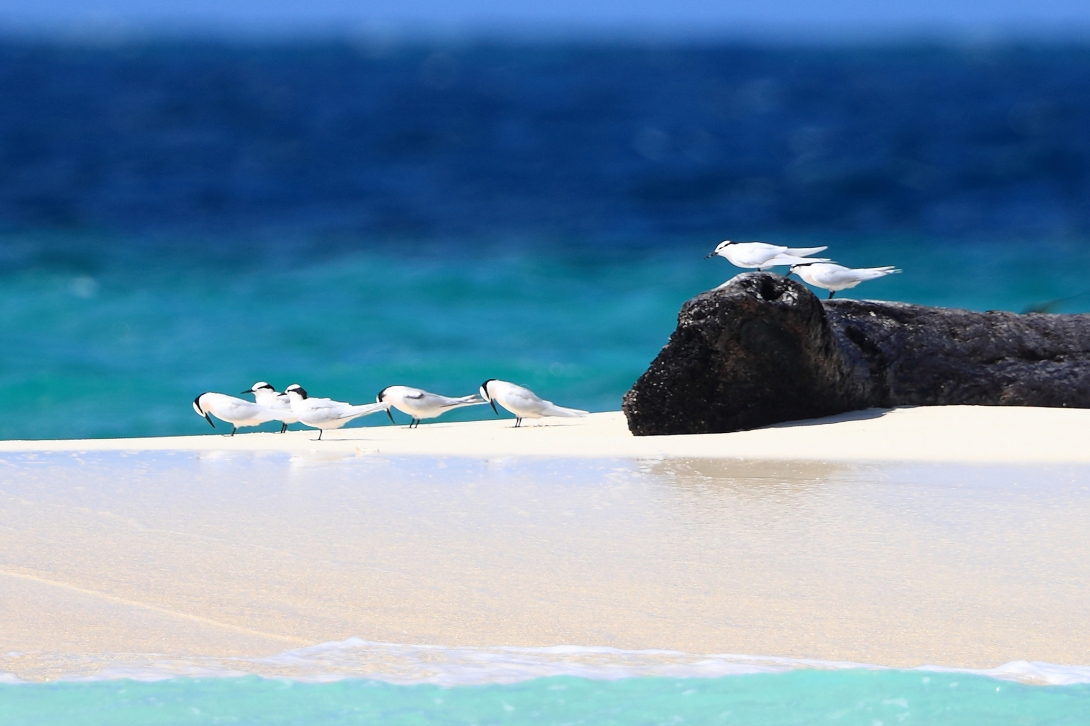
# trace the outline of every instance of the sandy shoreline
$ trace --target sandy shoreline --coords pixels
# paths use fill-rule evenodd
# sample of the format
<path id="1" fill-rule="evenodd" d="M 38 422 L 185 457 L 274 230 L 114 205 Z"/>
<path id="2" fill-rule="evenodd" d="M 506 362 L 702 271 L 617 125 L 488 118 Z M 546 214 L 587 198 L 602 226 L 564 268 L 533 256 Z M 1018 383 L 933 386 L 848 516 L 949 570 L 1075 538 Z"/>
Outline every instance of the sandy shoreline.
<path id="1" fill-rule="evenodd" d="M 138 653 L 168 658 L 266 656 L 302 646 L 357 637 L 376 642 L 481 647 L 575 645 L 806 658 L 907 667 L 929 664 L 989 669 L 1017 659 L 1086 666 L 1090 661 L 1090 596 L 1089 467 L 1068 463 L 1005 465 L 764 460 L 670 456 L 655 458 L 364 456 L 346 443 L 318 450 L 308 443 L 277 452 L 238 443 L 303 440 L 304 435 L 174 439 L 206 448 L 138 452 L 110 441 L 83 455 L 74 446 L 51 455 L 10 446 L 0 459 L 0 670 L 36 680 L 99 670 Z M 879 418 L 798 428 L 789 434 L 898 420 L 898 412 Z M 555 433 L 571 437 L 580 427 L 497 431 L 496 438 Z M 491 425 L 455 424 L 456 429 L 496 429 Z M 393 428 L 389 440 L 418 433 Z M 1046 412 L 1050 420 L 1081 412 Z"/>
<path id="2" fill-rule="evenodd" d="M 318 443 L 315 431 L 296 431 L 283 435 L 267 433 L 241 433 L 233 437 L 218 435 L 129 439 L 0 441 L 0 452 L 67 451 L 263 451 L 483 457 L 522 456 L 629 458 L 714 458 L 783 461 L 873 461 L 999 463 L 1090 463 L 1090 447 L 1085 444 L 1090 428 L 1090 410 L 1007 407 L 953 406 L 877 409 L 735 433 L 687 436 L 632 437 L 620 412 L 596 413 L 582 420 L 545 419 L 514 430 L 511 420 L 424 424 L 412 432 L 404 426 L 350 428 L 326 433 Z"/>

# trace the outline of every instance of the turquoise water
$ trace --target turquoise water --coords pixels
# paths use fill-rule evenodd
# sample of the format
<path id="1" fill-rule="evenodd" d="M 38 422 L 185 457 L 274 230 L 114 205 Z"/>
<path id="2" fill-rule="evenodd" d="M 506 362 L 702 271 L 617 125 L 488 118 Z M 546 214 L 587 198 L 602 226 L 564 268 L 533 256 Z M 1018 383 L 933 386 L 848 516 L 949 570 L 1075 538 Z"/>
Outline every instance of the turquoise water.
<path id="1" fill-rule="evenodd" d="M 702 260 L 718 239 L 686 238 L 646 245 L 536 244 L 524 240 L 450 245 L 403 242 L 353 251 L 324 251 L 321 245 L 248 247 L 237 240 L 177 242 L 157 247 L 142 241 L 55 236 L 5 238 L 10 265 L 0 270 L 0 387 L 8 413 L 0 419 L 0 438 L 72 438 L 215 433 L 189 409 L 194 396 L 209 390 L 235 394 L 261 379 L 282 387 L 298 381 L 315 395 L 365 403 L 387 384 L 413 385 L 452 395 L 472 393 L 487 377 L 517 381 L 562 405 L 612 411 L 672 332 L 681 303 L 738 272 L 722 259 Z M 1047 300 L 1055 312 L 1090 310 L 1085 270 L 1090 268 L 1090 247 L 1077 241 L 946 242 L 909 237 L 807 237 L 785 242 L 829 244 L 831 256 L 850 265 L 897 264 L 905 272 L 843 294 L 926 304 L 1020 311 Z M 477 417 L 492 412 L 472 409 L 451 414 L 452 419 Z M 376 416 L 362 425 L 382 425 Z"/>
<path id="2" fill-rule="evenodd" d="M 713 679 L 635 678 L 607 681 L 567 677 L 542 678 L 513 684 L 442 687 L 427 684 L 395 685 L 369 680 L 346 680 L 320 684 L 255 678 L 179 679 L 148 683 L 125 680 L 73 683 L 0 685 L 0 721 L 7 726 L 87 726 L 243 724 L 298 724 L 330 726 L 338 724 L 383 724 L 387 726 L 440 724 L 619 724 L 731 723 L 752 726 L 829 723 L 865 726 L 904 724 L 971 726 L 978 724 L 1077 726 L 1090 722 L 1090 685 L 1035 686 L 974 675 L 859 669 L 840 671 L 803 670 L 776 674 L 737 675 Z"/>
<path id="3" fill-rule="evenodd" d="M 515 380 L 567 406 L 611 410 L 664 343 L 681 302 L 734 274 L 725 261 L 700 259 L 723 238 L 830 245 L 830 255 L 845 265 L 899 265 L 905 274 L 865 285 L 846 295 L 983 309 L 1023 310 L 1043 303 L 1054 312 L 1090 311 L 1090 143 L 1090 46 L 992 41 L 947 47 L 931 42 L 795 47 L 746 42 L 631 44 L 588 38 L 536 43 L 500 39 L 447 43 L 418 38 L 377 48 L 342 38 L 250 39 L 118 38 L 102 45 L 15 37 L 0 39 L 0 150 L 0 391 L 6 406 L 0 438 L 91 437 L 213 433 L 188 407 L 203 390 L 238 392 L 262 378 L 280 387 L 298 381 L 314 394 L 364 403 L 386 384 L 411 384 L 451 394 L 471 393 L 489 376 Z"/>

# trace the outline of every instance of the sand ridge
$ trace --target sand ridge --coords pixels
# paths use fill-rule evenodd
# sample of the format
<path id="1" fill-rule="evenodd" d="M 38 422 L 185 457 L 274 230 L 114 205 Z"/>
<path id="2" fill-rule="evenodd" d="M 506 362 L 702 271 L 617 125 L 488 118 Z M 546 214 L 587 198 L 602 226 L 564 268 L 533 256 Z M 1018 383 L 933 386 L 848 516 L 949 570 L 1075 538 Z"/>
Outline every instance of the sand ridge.
<path id="1" fill-rule="evenodd" d="M 547 419 L 526 422 L 517 430 L 510 419 L 447 423 L 427 423 L 412 431 L 403 426 L 349 428 L 326 433 L 318 442 L 314 430 L 274 433 L 241 433 L 233 437 L 213 434 L 159 438 L 20 441 L 0 441 L 0 452 L 63 451 L 283 451 L 293 453 L 334 453 L 487 457 L 520 456 L 631 458 L 655 459 L 685 457 L 795 461 L 881 461 L 995 463 L 1090 463 L 1090 448 L 1084 444 L 1090 429 L 1090 410 L 1018 407 L 953 406 L 874 409 L 726 434 L 637 437 L 630 435 L 622 412 L 596 413 L 582 419 Z"/>

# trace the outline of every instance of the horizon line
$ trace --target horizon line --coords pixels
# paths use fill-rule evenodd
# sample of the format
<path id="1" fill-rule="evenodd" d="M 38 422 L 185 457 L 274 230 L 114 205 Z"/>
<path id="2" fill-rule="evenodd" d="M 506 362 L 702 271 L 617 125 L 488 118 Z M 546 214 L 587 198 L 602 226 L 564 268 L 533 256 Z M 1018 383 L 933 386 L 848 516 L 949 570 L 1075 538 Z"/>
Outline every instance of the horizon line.
<path id="1" fill-rule="evenodd" d="M 940 23 L 897 25 L 884 23 L 822 24 L 745 23 L 698 26 L 688 23 L 657 25 L 637 22 L 623 25 L 540 23 L 529 29 L 502 22 L 470 25 L 459 23 L 380 23 L 327 21 L 298 24 L 288 20 L 252 25 L 235 22 L 117 21 L 56 23 L 48 22 L 13 22 L 11 18 L 0 18 L 0 42 L 16 41 L 65 44 L 118 45 L 153 42 L 200 42 L 254 44 L 276 44 L 344 43 L 374 47 L 426 44 L 470 45 L 513 44 L 687 45 L 692 46 L 745 45 L 814 47 L 921 46 L 971 47 L 1017 45 L 1090 45 L 1090 20 L 1076 23 L 1008 23 L 980 26 Z"/>

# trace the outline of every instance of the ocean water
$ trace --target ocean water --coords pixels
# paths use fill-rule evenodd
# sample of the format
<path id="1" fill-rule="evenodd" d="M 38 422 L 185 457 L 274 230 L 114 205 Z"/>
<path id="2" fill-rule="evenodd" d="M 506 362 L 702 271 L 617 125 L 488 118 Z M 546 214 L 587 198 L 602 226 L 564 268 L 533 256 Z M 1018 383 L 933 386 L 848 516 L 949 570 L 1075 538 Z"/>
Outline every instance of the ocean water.
<path id="1" fill-rule="evenodd" d="M 905 273 L 852 290 L 849 295 L 979 309 L 1082 311 L 1090 310 L 1090 133 L 1090 46 L 993 44 L 818 47 L 461 43 L 383 43 L 376 40 L 251 43 L 138 40 L 85 44 L 6 39 L 0 50 L 0 388 L 8 413 L 0 422 L 1 438 L 99 437 L 213 433 L 188 407 L 206 389 L 234 393 L 261 379 L 282 387 L 297 381 L 317 395 L 364 403 L 387 384 L 415 385 L 450 394 L 470 393 L 489 376 L 518 381 L 565 405 L 610 410 L 665 342 L 681 302 L 734 274 L 726 261 L 701 259 L 721 238 L 762 238 L 789 244 L 828 244 L 835 260 L 854 266 L 897 264 Z"/>
<path id="2" fill-rule="evenodd" d="M 104 253 L 91 269 L 60 269 L 39 264 L 4 273 L 0 294 L 0 385 L 10 414 L 0 419 L 0 438 L 59 438 L 215 434 L 189 407 L 195 395 L 211 390 L 234 394 L 263 379 L 281 388 L 297 381 L 314 395 L 367 403 L 387 384 L 412 385 L 452 395 L 471 394 L 488 377 L 518 382 L 561 404 L 593 410 L 617 410 L 622 396 L 657 353 L 673 329 L 681 303 L 736 273 L 723 259 L 702 260 L 715 238 L 653 249 L 514 248 L 498 244 L 447 246 L 419 244 L 362 250 L 325 259 L 249 260 L 228 264 L 208 260 L 199 243 L 188 254 L 122 249 L 117 260 Z M 973 308 L 1018 310 L 1083 289 L 1090 264 L 1090 246 L 1072 244 L 949 244 L 922 240 L 822 239 L 860 264 L 900 264 L 906 272 L 848 293 L 885 299 Z M 1059 309 L 1077 312 L 1090 296 L 1060 302 Z M 454 420 L 493 414 L 471 409 L 450 415 Z M 1036 264 L 1040 255 L 1064 262 L 1057 267 Z M 381 425 L 385 418 L 373 417 L 362 425 Z"/>
<path id="3" fill-rule="evenodd" d="M 205 669 L 199 677 L 172 677 L 162 669 L 118 669 L 92 678 L 35 683 L 0 680 L 0 719 L 9 726 L 176 724 L 568 724 L 742 723 L 757 726 L 831 722 L 852 725 L 915 723 L 960 726 L 992 724 L 1074 726 L 1084 724 L 1090 699 L 1090 670 L 1019 662 L 990 671 L 925 668 L 901 670 L 832 663 L 718 656 L 697 657 L 668 651 L 621 651 L 605 648 L 452 648 L 396 646 L 352 640 L 294 651 L 261 660 L 295 670 L 308 662 L 348 661 L 362 653 L 416 663 L 427 674 L 347 678 L 334 673 L 264 678 L 237 671 Z"/>

